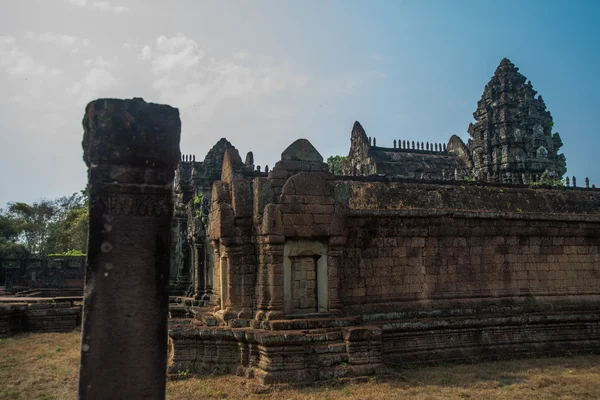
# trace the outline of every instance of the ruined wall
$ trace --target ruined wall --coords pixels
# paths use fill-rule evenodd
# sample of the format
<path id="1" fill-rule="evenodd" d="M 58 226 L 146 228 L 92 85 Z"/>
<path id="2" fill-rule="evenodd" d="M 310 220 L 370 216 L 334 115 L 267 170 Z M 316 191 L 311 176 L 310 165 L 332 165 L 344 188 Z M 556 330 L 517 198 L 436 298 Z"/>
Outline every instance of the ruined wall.
<path id="1" fill-rule="evenodd" d="M 383 324 L 383 356 L 396 361 L 462 358 L 499 351 L 510 352 L 564 350 L 564 340 L 569 339 L 568 348 L 598 348 L 600 344 L 591 333 L 600 327 L 600 191 L 582 190 L 539 190 L 511 188 L 352 182 L 349 186 L 348 241 L 339 275 L 339 296 L 346 314 L 363 316 L 363 320 Z M 537 322 L 534 317 L 540 314 L 544 316 Z"/>
<path id="2" fill-rule="evenodd" d="M 0 259 L 0 285 L 5 286 L 7 293 L 14 293 L 27 291 L 27 296 L 41 296 L 45 297 L 62 296 L 81 296 L 83 293 L 85 257 L 75 256 L 48 256 L 40 258 L 12 259 Z"/>
<path id="3" fill-rule="evenodd" d="M 413 180 L 372 176 L 332 176 L 311 143 L 301 139 L 289 146 L 268 176 L 249 176 L 236 150 L 227 150 L 221 180 L 213 184 L 209 235 L 214 252 L 214 308 L 202 311 L 189 310 L 198 317 L 191 324 L 174 322 L 171 331 L 172 371 L 218 369 L 254 377 L 264 383 L 302 382 L 372 372 L 385 363 L 445 360 L 472 360 L 484 357 L 542 354 L 600 350 L 600 190 L 570 188 L 554 189 L 442 180 Z"/>

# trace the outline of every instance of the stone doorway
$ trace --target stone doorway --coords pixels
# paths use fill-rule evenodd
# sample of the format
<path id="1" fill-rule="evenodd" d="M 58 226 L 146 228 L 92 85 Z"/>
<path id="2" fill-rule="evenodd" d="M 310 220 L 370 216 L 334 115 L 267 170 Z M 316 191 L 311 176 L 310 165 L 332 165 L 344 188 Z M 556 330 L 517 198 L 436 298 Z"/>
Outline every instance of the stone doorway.
<path id="1" fill-rule="evenodd" d="M 284 288 L 285 310 L 286 315 L 302 315 L 328 312 L 327 271 L 327 246 L 317 241 L 287 241 L 284 248 Z"/>

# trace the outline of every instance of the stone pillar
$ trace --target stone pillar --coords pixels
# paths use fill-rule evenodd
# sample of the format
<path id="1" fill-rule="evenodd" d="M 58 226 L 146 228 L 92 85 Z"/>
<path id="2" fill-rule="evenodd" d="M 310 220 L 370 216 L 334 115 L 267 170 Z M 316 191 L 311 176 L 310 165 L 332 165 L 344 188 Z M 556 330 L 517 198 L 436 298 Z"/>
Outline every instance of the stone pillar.
<path id="1" fill-rule="evenodd" d="M 179 159 L 180 122 L 178 110 L 169 106 L 147 103 L 140 99 L 125 100 L 111 99 L 99 99 L 88 104 L 83 122 L 84 128 L 84 159 L 88 167 L 88 186 L 90 194 L 90 220 L 82 335 L 82 346 L 79 383 L 79 399 L 164 399 L 166 386 L 168 297 L 170 248 L 169 241 L 172 213 L 172 186 L 175 168 Z"/>

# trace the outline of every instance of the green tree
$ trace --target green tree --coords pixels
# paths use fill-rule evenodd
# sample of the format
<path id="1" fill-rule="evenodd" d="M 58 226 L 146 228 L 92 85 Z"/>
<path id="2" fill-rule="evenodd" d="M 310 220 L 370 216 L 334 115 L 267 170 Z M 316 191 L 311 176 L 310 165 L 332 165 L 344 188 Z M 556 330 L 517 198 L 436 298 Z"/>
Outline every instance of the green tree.
<path id="1" fill-rule="evenodd" d="M 333 170 L 334 175 L 341 175 L 343 174 L 342 170 L 345 163 L 346 163 L 347 157 L 343 156 L 335 155 L 337 156 L 331 156 L 327 159 L 327 163 L 330 171 Z"/>
<path id="2" fill-rule="evenodd" d="M 51 226 L 57 215 L 57 209 L 53 202 L 43 199 L 30 205 L 23 202 L 8 203 L 8 214 L 13 220 L 20 232 L 20 239 L 27 249 L 28 253 L 34 255 L 44 255 L 47 251 L 47 239 L 51 230 Z"/>
<path id="3" fill-rule="evenodd" d="M 68 196 L 64 196 L 56 200 L 54 203 L 57 210 L 57 218 L 51 225 L 48 237 L 47 252 L 54 253 L 65 254 L 71 251 L 81 252 L 85 253 L 87 249 L 87 237 L 89 224 L 88 203 L 87 191 L 83 190 Z"/>
<path id="4" fill-rule="evenodd" d="M 19 258 L 26 257 L 28 254 L 27 248 L 23 244 L 18 242 L 21 231 L 19 225 L 15 222 L 13 218 L 8 215 L 1 210 L 0 211 L 0 258 Z"/>

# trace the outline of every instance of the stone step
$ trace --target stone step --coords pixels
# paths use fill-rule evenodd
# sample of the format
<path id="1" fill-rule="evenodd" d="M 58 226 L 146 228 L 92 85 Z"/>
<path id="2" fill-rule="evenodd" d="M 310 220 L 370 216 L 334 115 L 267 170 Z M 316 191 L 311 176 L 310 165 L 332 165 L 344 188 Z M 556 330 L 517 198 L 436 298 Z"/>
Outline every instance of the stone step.
<path id="1" fill-rule="evenodd" d="M 312 331 L 306 332 L 306 335 L 311 338 L 312 341 L 316 342 L 339 341 L 343 339 L 343 333 L 339 330 L 328 330 L 324 332 Z"/>
<path id="2" fill-rule="evenodd" d="M 256 329 L 279 330 L 303 330 L 301 331 L 334 328 L 340 328 L 354 326 L 360 324 L 360 317 L 355 317 L 320 318 L 293 319 L 264 321 L 253 321 L 252 327 Z"/>
<path id="3" fill-rule="evenodd" d="M 328 343 L 323 345 L 319 345 L 312 347 L 312 352 L 317 354 L 334 353 L 346 353 L 346 346 L 345 342 L 341 341 L 339 342 Z"/>
<path id="4" fill-rule="evenodd" d="M 344 342 L 335 342 L 322 345 L 312 347 L 312 353 L 306 357 L 309 365 L 321 367 L 328 367 L 346 365 L 349 359 L 348 355 L 346 351 L 346 346 Z"/>

